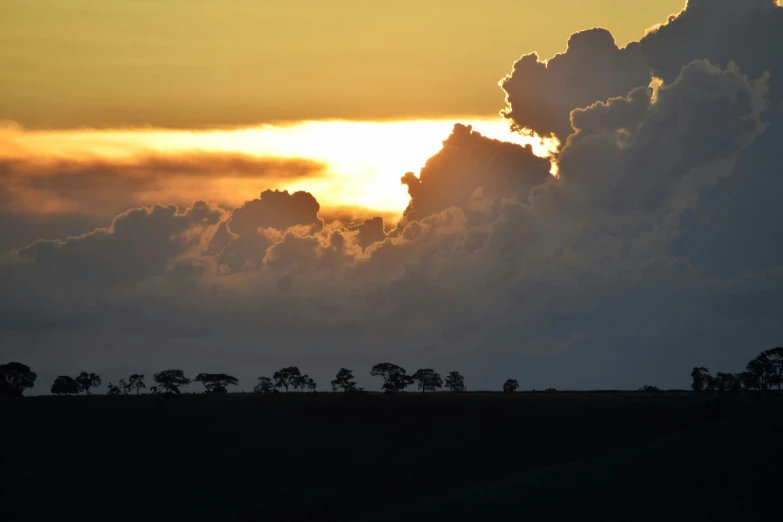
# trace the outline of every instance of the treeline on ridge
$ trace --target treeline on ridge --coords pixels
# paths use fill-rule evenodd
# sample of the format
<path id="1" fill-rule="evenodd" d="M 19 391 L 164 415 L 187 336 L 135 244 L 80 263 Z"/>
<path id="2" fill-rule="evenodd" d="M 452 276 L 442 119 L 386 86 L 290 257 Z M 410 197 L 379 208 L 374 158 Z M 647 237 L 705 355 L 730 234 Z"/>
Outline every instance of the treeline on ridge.
<path id="1" fill-rule="evenodd" d="M 691 389 L 695 392 L 722 392 L 756 391 L 765 393 L 777 385 L 779 394 L 783 383 L 783 347 L 778 347 L 763 352 L 748 363 L 744 371 L 737 373 L 718 372 L 713 376 L 706 367 L 694 367 L 691 373 Z M 385 362 L 373 366 L 369 373 L 372 377 L 382 377 L 382 389 L 385 394 L 397 395 L 413 384 L 422 392 L 433 392 L 444 387 L 455 393 L 466 392 L 466 388 L 463 375 L 457 371 L 451 371 L 445 378 L 430 368 L 419 369 L 410 376 L 401 366 Z M 182 389 L 193 382 L 202 383 L 207 394 L 225 394 L 230 386 L 236 386 L 239 382 L 236 377 L 223 373 L 200 373 L 193 379 L 186 377 L 183 371 L 178 369 L 169 369 L 154 374 L 152 379 L 154 383 L 149 389 L 152 394 L 170 396 L 181 394 Z M 277 393 L 293 390 L 316 392 L 317 385 L 313 378 L 306 374 L 302 374 L 298 366 L 283 367 L 270 377 L 260 376 L 253 390 L 256 393 Z M 33 386 L 38 375 L 23 363 L 11 362 L 0 366 L 0 397 L 17 397 Z M 63 375 L 56 378 L 49 389 L 53 395 L 92 395 L 92 390 L 100 386 L 102 382 L 101 377 L 95 373 L 82 372 L 75 377 Z M 147 388 L 144 374 L 132 374 L 126 379 L 120 379 L 116 385 L 112 382 L 108 383 L 107 395 L 118 395 L 139 394 Z M 341 391 L 350 395 L 362 395 L 367 392 L 358 386 L 351 369 L 341 368 L 330 383 L 333 392 Z M 503 392 L 516 392 L 520 385 L 516 379 L 507 379 L 502 386 Z M 661 391 L 655 386 L 645 385 L 638 391 L 647 392 Z M 547 388 L 544 392 L 555 392 L 554 388 Z"/>

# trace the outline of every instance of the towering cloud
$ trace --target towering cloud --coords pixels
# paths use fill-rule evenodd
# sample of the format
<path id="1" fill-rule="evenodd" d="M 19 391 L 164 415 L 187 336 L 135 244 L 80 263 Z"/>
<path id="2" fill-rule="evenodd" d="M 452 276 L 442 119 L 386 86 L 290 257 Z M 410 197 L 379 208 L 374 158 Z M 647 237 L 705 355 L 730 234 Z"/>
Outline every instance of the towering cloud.
<path id="1" fill-rule="evenodd" d="M 636 87 L 648 86 L 653 77 L 660 77 L 667 83 L 673 82 L 683 66 L 700 58 L 725 68 L 732 61 L 739 64 L 744 72 L 755 78 L 765 71 L 773 72 L 775 82 L 783 69 L 783 35 L 780 30 L 783 20 L 783 11 L 774 0 L 690 0 L 686 8 L 640 40 L 620 49 L 609 32 L 603 29 L 594 29 L 575 34 L 570 39 L 567 51 L 543 63 L 536 54 L 525 55 L 514 65 L 512 73 L 500 83 L 506 92 L 508 106 L 503 112 L 515 128 L 529 128 L 543 135 L 553 133 L 563 140 L 570 134 L 569 115 L 572 110 L 614 97 L 623 96 Z"/>
<path id="2" fill-rule="evenodd" d="M 409 172 L 400 180 L 408 186 L 411 201 L 404 214 L 404 223 L 421 219 L 451 207 L 458 207 L 471 214 L 486 213 L 497 207 L 502 196 L 525 200 L 530 189 L 542 183 L 548 178 L 550 167 L 549 161 L 534 155 L 530 146 L 523 147 L 519 145 L 490 139 L 482 136 L 467 126 L 456 124 L 449 139 L 444 141 L 442 150 L 429 159 L 418 177 Z"/>

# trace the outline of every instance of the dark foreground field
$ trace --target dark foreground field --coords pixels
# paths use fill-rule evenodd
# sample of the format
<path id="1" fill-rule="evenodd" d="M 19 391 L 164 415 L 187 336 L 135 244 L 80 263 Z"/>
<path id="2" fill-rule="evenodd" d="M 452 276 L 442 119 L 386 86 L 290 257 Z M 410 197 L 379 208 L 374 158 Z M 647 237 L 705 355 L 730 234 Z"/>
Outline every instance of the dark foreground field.
<path id="1" fill-rule="evenodd" d="M 345 399 L 339 394 L 292 394 L 276 396 L 233 394 L 222 396 L 190 395 L 163 402 L 150 396 L 43 397 L 0 401 L 0 521 L 143 521 L 212 520 L 219 521 L 486 520 L 648 521 L 659 520 L 769 520 L 769 513 L 779 512 L 783 465 L 783 405 L 775 396 L 761 402 L 753 397 L 715 397 L 686 393 L 431 394 Z"/>

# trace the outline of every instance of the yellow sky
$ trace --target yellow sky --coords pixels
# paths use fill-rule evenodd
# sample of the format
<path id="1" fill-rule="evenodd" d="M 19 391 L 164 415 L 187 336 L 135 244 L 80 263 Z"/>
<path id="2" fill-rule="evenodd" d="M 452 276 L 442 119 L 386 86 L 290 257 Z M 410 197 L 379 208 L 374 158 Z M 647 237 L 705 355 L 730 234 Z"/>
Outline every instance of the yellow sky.
<path id="1" fill-rule="evenodd" d="M 621 44 L 640 37 L 645 29 L 684 7 L 684 0 L 629 1 L 625 0 L 398 0 L 384 2 L 353 0 L 0 0 L 0 118 L 16 121 L 27 127 L 106 127 L 143 124 L 188 128 L 216 125 L 251 125 L 269 121 L 337 118 L 366 120 L 424 118 L 471 114 L 494 115 L 503 105 L 503 94 L 497 83 L 521 54 L 537 50 L 544 58 L 563 50 L 571 32 L 599 25 L 611 29 Z"/>
<path id="2" fill-rule="evenodd" d="M 231 162 L 223 162 L 220 172 L 208 177 L 184 178 L 173 168 L 161 169 L 149 187 L 137 186 L 137 199 L 122 199 L 133 206 L 173 202 L 188 204 L 201 198 L 233 207 L 256 197 L 265 189 L 305 190 L 314 194 L 325 209 L 332 211 L 339 208 L 362 209 L 396 220 L 408 204 L 407 190 L 399 181 L 406 171 L 418 172 L 428 158 L 437 152 L 453 127 L 453 120 L 410 120 L 391 122 L 332 121 L 307 121 L 289 125 L 265 125 L 227 130 L 191 131 L 162 129 L 29 131 L 16 127 L 0 128 L 0 159 L 43 161 L 48 165 L 58 165 L 58 161 L 70 161 L 69 166 L 47 167 L 21 171 L 22 183 L 11 183 L 8 189 L 19 208 L 29 212 L 101 212 L 101 205 L 86 206 L 60 183 L 47 190 L 39 183 L 31 183 L 30 177 L 71 179 L 75 183 L 75 174 L 85 171 L 77 165 L 102 161 L 101 168 L 112 170 L 117 190 L 124 190 L 128 175 L 137 180 L 142 167 L 119 169 L 110 167 L 150 157 L 175 159 L 194 153 L 202 154 L 185 166 L 190 167 L 193 161 L 205 163 L 205 153 L 220 156 L 239 154 L 252 158 L 305 158 L 323 165 L 324 171 L 296 178 L 270 176 L 259 168 L 257 176 L 244 170 L 233 172 Z M 497 116 L 490 119 L 475 117 L 461 120 L 486 136 L 531 146 L 538 156 L 548 156 L 558 145 L 510 132 L 506 122 Z M 83 178 L 78 181 L 86 194 L 94 184 Z M 106 185 L 99 185 L 106 195 L 111 191 Z"/>

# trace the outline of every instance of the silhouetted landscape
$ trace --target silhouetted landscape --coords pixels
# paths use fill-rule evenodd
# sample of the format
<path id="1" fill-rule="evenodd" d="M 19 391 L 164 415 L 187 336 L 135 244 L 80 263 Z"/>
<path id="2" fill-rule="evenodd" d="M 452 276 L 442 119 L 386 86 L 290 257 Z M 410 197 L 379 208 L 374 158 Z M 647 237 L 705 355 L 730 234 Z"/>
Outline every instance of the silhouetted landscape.
<path id="1" fill-rule="evenodd" d="M 330 385 L 332 392 L 317 392 L 314 381 L 295 367 L 283 367 L 271 377 L 260 376 L 253 393 L 227 393 L 238 380 L 230 375 L 201 373 L 191 381 L 180 369 L 155 372 L 148 394 L 144 375 L 135 374 L 107 387 L 106 395 L 92 393 L 102 380 L 94 373 L 58 377 L 51 386 L 54 396 L 22 397 L 23 390 L 33 386 L 37 374 L 21 363 L 0 364 L 4 449 L 0 463 L 0 497 L 3 520 L 267 520 L 279 521 L 426 520 L 492 520 L 512 514 L 537 520 L 760 520 L 776 505 L 783 454 L 783 404 L 779 391 L 783 369 L 783 347 L 761 352 L 740 374 L 711 373 L 702 367 L 692 369 L 692 390 L 662 391 L 650 384 L 635 391 L 562 392 L 553 389 L 521 392 L 515 378 L 502 383 L 502 392 L 468 391 L 459 371 L 450 371 L 445 382 L 433 369 L 420 369 L 410 376 L 402 367 L 388 362 L 374 365 L 369 374 L 382 379 L 382 394 L 357 388 L 352 370 L 341 367 Z M 667 492 L 665 498 L 637 512 L 651 490 Z M 202 383 L 203 393 L 182 393 L 183 388 Z M 403 391 L 416 384 L 418 392 Z"/>

